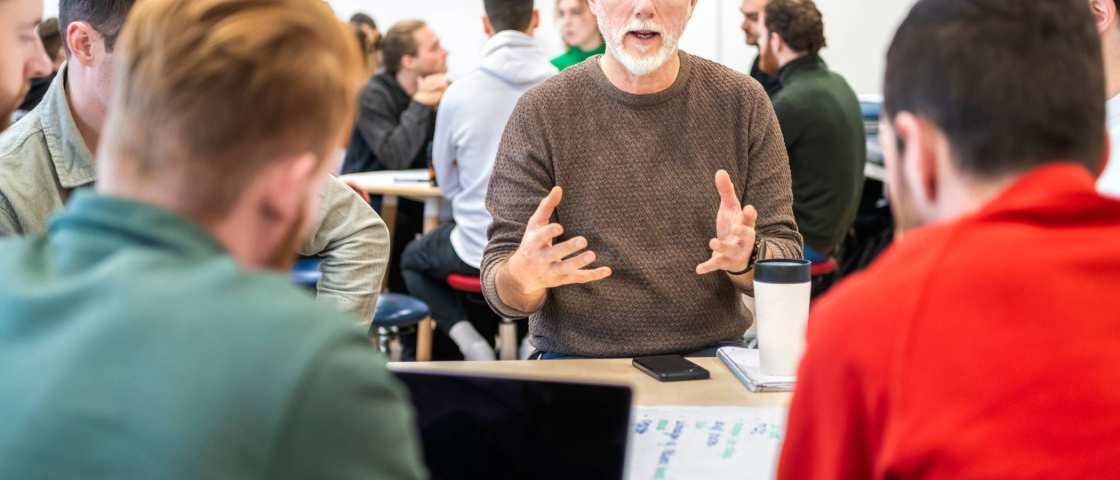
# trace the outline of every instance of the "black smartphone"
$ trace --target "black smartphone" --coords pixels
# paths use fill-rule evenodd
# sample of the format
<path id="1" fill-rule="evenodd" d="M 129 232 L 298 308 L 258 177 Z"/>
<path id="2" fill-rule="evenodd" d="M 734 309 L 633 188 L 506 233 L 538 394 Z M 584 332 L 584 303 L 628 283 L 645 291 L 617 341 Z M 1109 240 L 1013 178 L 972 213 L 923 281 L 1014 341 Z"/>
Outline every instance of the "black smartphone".
<path id="1" fill-rule="evenodd" d="M 659 356 L 635 358 L 632 363 L 635 367 L 660 381 L 665 382 L 708 379 L 711 375 L 707 370 L 679 355 L 665 355 Z"/>

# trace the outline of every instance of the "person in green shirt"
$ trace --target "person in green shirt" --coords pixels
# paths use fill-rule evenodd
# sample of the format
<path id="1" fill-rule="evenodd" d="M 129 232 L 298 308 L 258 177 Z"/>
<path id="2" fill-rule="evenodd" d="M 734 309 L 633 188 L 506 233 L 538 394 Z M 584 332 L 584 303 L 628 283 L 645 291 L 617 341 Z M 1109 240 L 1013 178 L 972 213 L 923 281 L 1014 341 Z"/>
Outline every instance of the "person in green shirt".
<path id="1" fill-rule="evenodd" d="M 858 98 L 844 78 L 829 69 L 817 52 L 826 45 L 822 15 L 812 0 L 770 0 L 763 11 L 760 41 L 760 68 L 780 79 L 782 89 L 773 98 L 775 112 L 779 121 L 789 156 L 794 198 L 793 207 L 799 230 L 805 239 L 805 258 L 815 262 L 823 261 L 834 255 L 855 220 L 862 192 L 866 154 L 866 141 L 862 114 Z"/>
<path id="2" fill-rule="evenodd" d="M 61 214 L 51 219 L 45 234 L 0 239 L 0 404 L 4 407 L 0 441 L 0 478 L 183 479 L 212 478 L 327 479 L 421 479 L 427 477 L 406 392 L 387 370 L 383 358 L 349 317 L 291 285 L 284 274 L 312 220 L 321 187 L 338 164 L 338 149 L 350 131 L 363 65 L 351 34 L 321 0 L 162 0 L 137 3 L 120 35 L 110 115 L 98 151 L 96 191 L 77 191 Z"/>
<path id="3" fill-rule="evenodd" d="M 604 54 L 606 46 L 598 27 L 596 18 L 589 7 L 587 0 L 557 0 L 556 5 L 556 20 L 561 32 L 563 40 L 568 49 L 565 53 L 551 60 L 552 64 L 560 70 L 573 66 L 593 56 Z"/>

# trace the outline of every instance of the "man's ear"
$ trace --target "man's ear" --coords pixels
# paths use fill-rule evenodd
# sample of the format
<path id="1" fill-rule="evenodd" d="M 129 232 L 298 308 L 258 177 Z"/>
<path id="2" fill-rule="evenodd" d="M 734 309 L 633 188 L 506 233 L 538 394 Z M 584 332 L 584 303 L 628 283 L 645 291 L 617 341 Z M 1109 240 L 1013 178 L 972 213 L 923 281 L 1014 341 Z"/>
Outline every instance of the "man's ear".
<path id="1" fill-rule="evenodd" d="M 322 187 L 316 177 L 320 172 L 320 164 L 315 155 L 308 153 L 288 157 L 273 162 L 272 172 L 262 175 L 269 183 L 264 194 L 267 210 L 280 219 L 294 218 L 302 213 L 297 210 L 305 204 L 305 191 L 313 193 Z"/>
<path id="2" fill-rule="evenodd" d="M 943 154 L 941 142 L 945 139 L 936 128 L 927 121 L 909 112 L 903 112 L 896 115 L 894 122 L 894 131 L 898 142 L 902 147 L 898 155 L 899 161 L 905 164 L 903 170 L 908 187 L 923 204 L 918 207 L 923 209 L 937 201 L 938 194 L 939 176 L 944 172 L 940 172 L 939 155 Z"/>
<path id="3" fill-rule="evenodd" d="M 533 12 L 529 30 L 527 35 L 533 36 L 535 30 L 539 27 L 540 23 L 540 13 L 538 9 L 534 9 Z"/>
<path id="4" fill-rule="evenodd" d="M 1094 19 L 1098 34 L 1103 34 L 1115 27 L 1115 22 L 1117 11 L 1115 0 L 1090 0 L 1089 7 Z"/>
<path id="5" fill-rule="evenodd" d="M 71 61 L 76 60 L 80 63 L 87 65 L 93 63 L 96 55 L 95 50 L 95 43 L 99 41 L 103 41 L 98 33 L 93 29 L 91 25 L 85 22 L 71 22 L 66 29 L 64 40 L 68 49 L 70 54 L 69 58 Z"/>
<path id="6" fill-rule="evenodd" d="M 486 15 L 481 16 L 482 21 L 484 34 L 488 37 L 492 37 L 495 33 L 489 19 Z"/>

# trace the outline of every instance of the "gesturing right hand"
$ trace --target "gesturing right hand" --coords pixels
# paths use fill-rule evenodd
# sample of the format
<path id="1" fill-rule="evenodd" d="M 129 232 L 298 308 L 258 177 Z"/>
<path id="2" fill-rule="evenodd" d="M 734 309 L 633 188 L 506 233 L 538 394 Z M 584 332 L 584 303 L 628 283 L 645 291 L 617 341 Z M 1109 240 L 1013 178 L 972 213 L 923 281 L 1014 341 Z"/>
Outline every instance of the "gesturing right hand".
<path id="1" fill-rule="evenodd" d="M 562 235 L 564 230 L 561 225 L 548 223 L 562 198 L 562 189 L 555 186 L 548 196 L 539 204 L 538 208 L 529 220 L 519 248 L 506 264 L 507 273 L 516 282 L 521 295 L 534 296 L 542 293 L 547 289 L 565 285 L 589 283 L 601 280 L 610 276 L 612 272 L 609 267 L 585 269 L 597 259 L 594 251 L 584 251 L 588 245 L 586 238 L 579 236 L 553 246 L 553 240 Z"/>

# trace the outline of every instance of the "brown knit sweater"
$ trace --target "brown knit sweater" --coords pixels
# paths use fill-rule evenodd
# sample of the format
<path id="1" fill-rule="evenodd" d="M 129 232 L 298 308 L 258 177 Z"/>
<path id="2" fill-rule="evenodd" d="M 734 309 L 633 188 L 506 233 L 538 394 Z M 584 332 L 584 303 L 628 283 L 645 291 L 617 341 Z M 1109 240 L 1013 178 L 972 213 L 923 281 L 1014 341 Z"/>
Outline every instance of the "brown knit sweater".
<path id="1" fill-rule="evenodd" d="M 757 231 L 768 240 L 768 248 L 783 258 L 800 258 L 802 240 L 794 222 L 789 164 L 780 129 L 768 97 L 756 81 L 713 62 L 682 53 L 678 80 L 668 89 L 652 95 L 631 95 L 613 87 L 594 58 L 566 71 L 522 96 L 504 132 L 488 191 L 487 206 L 493 217 L 482 267 L 484 294 L 495 310 L 510 318 L 529 317 L 531 341 L 536 348 L 549 352 L 600 357 L 623 357 L 697 350 L 743 334 L 751 319 L 729 277 L 723 271 L 698 277 L 694 268 L 711 256 L 707 242 L 714 237 L 719 200 L 713 177 L 718 169 L 728 170 L 744 205 L 754 205 L 759 213 Z M 501 302 L 496 291 L 497 268 L 517 249 L 529 218 L 554 185 L 565 189 L 554 220 L 566 228 L 562 241 L 582 234 L 600 259 L 594 266 L 610 266 L 614 275 L 598 283 L 552 288 L 540 312 L 520 312 Z"/>

